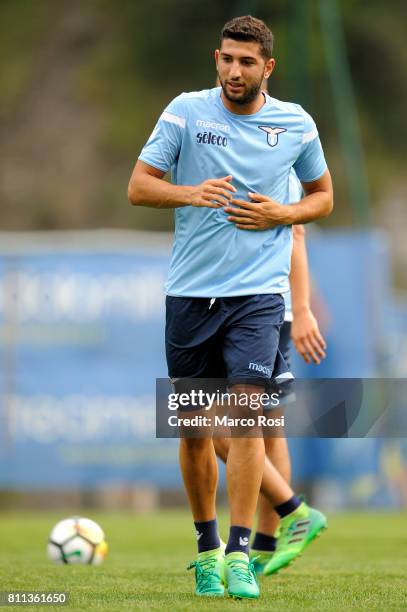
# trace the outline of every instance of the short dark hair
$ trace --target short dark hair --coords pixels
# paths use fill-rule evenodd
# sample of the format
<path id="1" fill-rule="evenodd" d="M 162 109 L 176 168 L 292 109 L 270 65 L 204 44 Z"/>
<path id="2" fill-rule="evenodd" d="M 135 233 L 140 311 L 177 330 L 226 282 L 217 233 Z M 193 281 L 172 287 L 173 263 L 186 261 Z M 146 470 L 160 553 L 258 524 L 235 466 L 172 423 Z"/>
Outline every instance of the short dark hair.
<path id="1" fill-rule="evenodd" d="M 227 38 L 242 41 L 255 42 L 259 43 L 262 56 L 267 60 L 272 57 L 273 45 L 273 36 L 272 32 L 263 21 L 249 15 L 236 17 L 226 23 L 221 32 L 220 43 Z"/>

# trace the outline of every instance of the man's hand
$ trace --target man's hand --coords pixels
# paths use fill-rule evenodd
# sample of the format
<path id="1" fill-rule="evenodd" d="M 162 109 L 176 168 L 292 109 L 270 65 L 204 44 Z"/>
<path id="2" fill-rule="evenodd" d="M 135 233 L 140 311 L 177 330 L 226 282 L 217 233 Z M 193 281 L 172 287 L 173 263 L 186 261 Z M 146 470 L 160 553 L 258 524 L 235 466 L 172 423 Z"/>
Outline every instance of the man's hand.
<path id="1" fill-rule="evenodd" d="M 192 192 L 190 202 L 191 206 L 199 207 L 220 208 L 230 202 L 233 196 L 232 195 L 236 190 L 231 183 L 232 177 L 233 176 L 229 175 L 220 179 L 209 179 L 192 188 Z"/>
<path id="2" fill-rule="evenodd" d="M 294 314 L 291 329 L 291 338 L 297 351 L 308 365 L 312 361 L 317 364 L 320 364 L 321 360 L 325 358 L 326 343 L 319 330 L 318 324 L 314 316 L 309 308 L 305 308 L 300 312 Z"/>
<path id="3" fill-rule="evenodd" d="M 252 230 L 265 230 L 280 225 L 290 224 L 289 218 L 287 214 L 289 207 L 282 205 L 268 197 L 260 194 L 248 193 L 252 202 L 233 199 L 231 203 L 242 208 L 227 205 L 224 210 L 231 215 L 227 219 L 236 224 L 237 229 Z"/>

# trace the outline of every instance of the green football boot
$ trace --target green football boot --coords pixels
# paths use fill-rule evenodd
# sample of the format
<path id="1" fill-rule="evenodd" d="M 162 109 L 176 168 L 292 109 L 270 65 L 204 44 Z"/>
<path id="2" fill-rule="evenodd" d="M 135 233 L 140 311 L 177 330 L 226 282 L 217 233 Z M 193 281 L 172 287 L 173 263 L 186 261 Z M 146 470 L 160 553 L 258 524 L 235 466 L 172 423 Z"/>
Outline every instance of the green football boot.
<path id="1" fill-rule="evenodd" d="M 270 551 L 266 551 L 251 549 L 249 555 L 250 559 L 252 562 L 256 572 L 256 575 L 263 575 L 265 565 L 270 561 L 276 550 Z M 274 534 L 274 538 L 277 540 L 280 535 L 280 526 L 279 524 Z"/>
<path id="2" fill-rule="evenodd" d="M 274 554 L 274 551 L 270 552 L 266 551 L 259 551 L 251 548 L 249 556 L 250 560 L 253 565 L 256 575 L 262 575 L 264 571 L 264 567 L 268 564 Z"/>
<path id="3" fill-rule="evenodd" d="M 305 502 L 302 502 L 298 508 L 292 513 L 281 519 L 279 536 L 277 542 L 277 547 L 272 557 L 263 569 L 263 574 L 267 576 L 275 573 L 291 564 L 322 531 L 327 528 L 327 519 L 321 512 L 308 506 Z"/>
<path id="4" fill-rule="evenodd" d="M 228 592 L 229 596 L 235 599 L 244 599 L 242 598 L 257 599 L 259 596 L 259 589 L 253 564 L 249 559 L 248 555 L 242 552 L 233 552 L 225 555 L 224 574 L 224 582 Z"/>
<path id="5" fill-rule="evenodd" d="M 224 576 L 224 547 L 220 546 L 219 548 L 198 554 L 197 560 L 191 563 L 187 569 L 195 568 L 195 579 L 196 583 L 195 590 L 195 594 L 199 596 L 214 597 L 224 595 L 224 588 L 223 584 Z"/>

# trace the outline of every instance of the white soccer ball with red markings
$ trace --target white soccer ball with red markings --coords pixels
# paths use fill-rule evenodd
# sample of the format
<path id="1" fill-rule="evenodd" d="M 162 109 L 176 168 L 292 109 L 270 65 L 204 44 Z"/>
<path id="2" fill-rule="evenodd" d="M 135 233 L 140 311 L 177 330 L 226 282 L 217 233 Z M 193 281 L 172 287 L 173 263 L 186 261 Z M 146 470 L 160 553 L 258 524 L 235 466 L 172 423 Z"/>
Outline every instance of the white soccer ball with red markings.
<path id="1" fill-rule="evenodd" d="M 51 531 L 48 542 L 47 550 L 49 558 L 55 563 L 60 564 L 85 564 L 98 565 L 102 563 L 106 557 L 108 550 L 104 532 L 97 523 L 89 519 L 81 517 L 71 517 L 58 522 Z"/>

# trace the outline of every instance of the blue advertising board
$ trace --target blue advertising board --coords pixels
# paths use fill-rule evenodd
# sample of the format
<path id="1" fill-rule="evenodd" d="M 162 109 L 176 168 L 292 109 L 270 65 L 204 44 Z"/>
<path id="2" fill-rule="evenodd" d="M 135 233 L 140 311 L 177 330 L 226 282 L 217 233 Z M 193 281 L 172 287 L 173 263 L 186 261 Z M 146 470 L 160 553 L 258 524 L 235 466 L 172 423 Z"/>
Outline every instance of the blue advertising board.
<path id="1" fill-rule="evenodd" d="M 164 284 L 169 262 L 169 248 L 120 247 L 108 248 L 61 248 L 56 240 L 52 249 L 28 248 L 0 254 L 0 364 L 0 487 L 17 489 L 97 487 L 103 485 L 146 483 L 159 487 L 181 486 L 177 463 L 176 441 L 155 439 L 155 379 L 166 377 L 164 346 Z M 385 245 L 380 235 L 362 233 L 358 235 L 327 231 L 310 239 L 309 248 L 314 281 L 327 313 L 328 358 L 320 370 L 306 369 L 296 360 L 296 368 L 300 376 L 375 376 L 379 371 L 381 347 L 385 336 L 384 297 L 390 294 Z M 375 440 L 345 441 L 350 445 L 364 443 L 365 460 L 357 465 L 338 461 L 337 440 L 292 440 L 291 444 L 297 478 L 360 478 L 378 472 L 381 443 Z"/>

